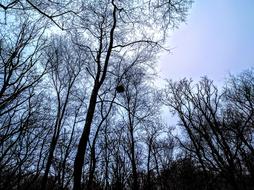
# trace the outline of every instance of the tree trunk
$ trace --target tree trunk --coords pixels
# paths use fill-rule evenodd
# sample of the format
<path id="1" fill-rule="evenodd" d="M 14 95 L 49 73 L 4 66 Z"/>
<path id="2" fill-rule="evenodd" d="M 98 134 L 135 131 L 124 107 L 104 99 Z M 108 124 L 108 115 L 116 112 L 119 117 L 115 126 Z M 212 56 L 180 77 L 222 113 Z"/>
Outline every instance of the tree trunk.
<path id="1" fill-rule="evenodd" d="M 91 148 L 91 157 L 90 161 L 89 176 L 87 188 L 88 190 L 92 190 L 93 188 L 93 184 L 94 174 L 96 166 L 96 162 L 95 151 L 95 145 L 93 144 Z"/>
<path id="2" fill-rule="evenodd" d="M 77 152 L 76 157 L 74 163 L 74 183 L 73 190 L 81 190 L 81 180 L 82 170 L 84 162 L 85 154 L 87 145 L 89 138 L 90 131 L 93 118 L 96 105 L 98 90 L 99 92 L 99 86 L 97 85 L 95 85 L 91 95 L 88 110 L 87 112 L 85 126 L 81 137 L 79 143 Z"/>
<path id="3" fill-rule="evenodd" d="M 51 166 L 54 154 L 54 151 L 56 147 L 58 137 L 55 137 L 53 136 L 50 146 L 49 153 L 46 165 L 45 172 L 42 179 L 42 183 L 41 183 L 42 185 L 41 190 L 45 190 L 47 186 L 47 183 L 49 171 Z"/>

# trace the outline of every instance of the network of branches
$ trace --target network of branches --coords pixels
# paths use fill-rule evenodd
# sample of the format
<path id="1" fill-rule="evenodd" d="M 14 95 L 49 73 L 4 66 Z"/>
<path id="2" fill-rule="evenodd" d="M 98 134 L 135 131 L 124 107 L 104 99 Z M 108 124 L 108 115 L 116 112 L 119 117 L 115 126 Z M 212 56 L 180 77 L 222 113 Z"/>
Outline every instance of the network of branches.
<path id="1" fill-rule="evenodd" d="M 88 189 L 119 190 L 166 189 L 183 190 L 194 189 L 247 190 L 253 188 L 254 174 L 253 130 L 254 122 L 254 69 L 243 72 L 240 76 L 229 76 L 223 88 L 218 89 L 211 80 L 204 78 L 197 84 L 187 79 L 175 82 L 169 80 L 164 88 L 156 88 L 156 57 L 160 51 L 169 51 L 165 43 L 169 31 L 185 20 L 192 0 L 74 0 L 34 1 L 30 0 L 0 0 L 0 189 L 21 190 L 79 190 Z M 164 121 L 162 117 L 165 107 L 173 113 L 179 122 Z"/>

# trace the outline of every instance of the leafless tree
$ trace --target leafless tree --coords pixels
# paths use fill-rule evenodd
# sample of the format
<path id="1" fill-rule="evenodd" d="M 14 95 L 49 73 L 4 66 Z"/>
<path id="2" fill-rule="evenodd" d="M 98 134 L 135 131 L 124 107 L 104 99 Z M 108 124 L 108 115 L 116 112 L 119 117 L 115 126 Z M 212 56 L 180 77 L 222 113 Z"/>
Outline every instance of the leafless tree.
<path id="1" fill-rule="evenodd" d="M 150 95 L 149 88 L 145 88 L 146 84 L 145 72 L 152 74 L 157 52 L 163 49 L 168 29 L 176 26 L 185 19 L 187 11 L 191 4 L 191 0 L 176 0 L 172 1 L 158 0 L 148 0 L 123 2 L 118 0 L 94 1 L 50 1 L 44 2 L 24 0 L 8 0 L 0 3 L 1 24 L 0 35 L 0 111 L 1 131 L 0 145 L 1 149 L 0 164 L 2 176 L 14 175 L 18 177 L 8 187 L 23 189 L 30 188 L 37 188 L 46 189 L 48 180 L 49 188 L 65 188 L 72 187 L 76 190 L 81 189 L 82 179 L 88 173 L 88 186 L 91 190 L 93 181 L 98 185 L 103 181 L 105 189 L 119 185 L 123 188 L 128 187 L 127 182 L 133 181 L 132 189 L 138 188 L 139 162 L 138 156 L 146 157 L 142 154 L 142 148 L 144 144 L 141 139 L 137 138 L 138 132 L 150 127 L 148 117 L 155 115 L 157 108 L 151 106 L 152 102 Z M 99 168 L 105 168 L 103 174 L 97 175 Z M 148 151 L 156 152 L 159 148 L 153 147 Z M 152 159 L 150 154 L 148 161 L 148 171 Z M 154 158 L 159 159 L 159 154 L 155 153 Z M 83 172 L 83 167 L 89 168 L 87 172 Z M 58 40 L 53 36 L 59 32 Z M 5 186 L 5 182 L 1 183 L 1 189 Z M 119 127 L 126 124 L 127 128 Z M 70 182 L 74 177 L 74 183 Z M 123 115 L 118 113 L 122 111 Z"/>
<path id="2" fill-rule="evenodd" d="M 35 144 L 39 143 L 40 133 L 34 135 L 33 131 L 36 131 L 35 124 L 37 121 L 36 110 L 34 109 L 41 107 L 40 104 L 35 101 L 39 94 L 36 90 L 37 85 L 42 79 L 46 70 L 41 69 L 39 62 L 41 55 L 41 51 L 45 46 L 45 42 L 43 38 L 44 29 L 44 25 L 37 26 L 29 21 L 20 19 L 17 23 L 1 26 L 0 35 L 0 99 L 0 118 L 1 122 L 0 131 L 1 136 L 0 141 L 1 152 L 0 156 L 2 173 L 7 173 L 2 170 L 8 170 L 8 168 L 15 172 L 14 165 L 15 161 L 21 172 L 21 168 L 29 168 L 31 161 L 29 157 L 33 155 L 34 151 L 34 147 L 31 147 L 33 140 Z M 21 152 L 18 155 L 14 152 Z"/>
<path id="3" fill-rule="evenodd" d="M 233 189 L 237 189 L 246 188 L 242 177 L 246 175 L 241 160 L 241 152 L 243 148 L 243 138 L 250 143 L 249 139 L 245 139 L 248 135 L 241 133 L 239 135 L 238 131 L 245 130 L 245 126 L 239 125 L 239 119 L 236 112 L 228 111 L 237 106 L 237 102 L 226 102 L 222 100 L 226 95 L 226 99 L 237 95 L 238 91 L 229 87 L 226 94 L 222 92 L 220 93 L 210 80 L 204 78 L 200 83 L 194 86 L 190 80 L 183 80 L 176 82 L 169 81 L 166 93 L 165 104 L 171 107 L 172 111 L 177 114 L 180 120 L 179 125 L 183 127 L 187 134 L 190 141 L 190 144 L 181 143 L 183 147 L 187 149 L 198 161 L 203 171 L 212 171 L 216 173 L 219 173 L 226 179 Z M 249 122 L 249 119 L 242 118 L 244 122 Z M 240 112 L 244 109 L 244 107 L 238 108 Z"/>
<path id="4" fill-rule="evenodd" d="M 81 52 L 76 50 L 72 43 L 65 38 L 65 40 L 61 37 L 55 37 L 49 45 L 46 51 L 45 57 L 48 61 L 49 67 L 49 81 L 52 85 L 53 91 L 56 95 L 56 100 L 55 119 L 52 132 L 53 134 L 51 139 L 45 171 L 44 176 L 42 180 L 42 189 L 46 189 L 47 180 L 50 169 L 53 159 L 54 153 L 59 137 L 61 130 L 66 119 L 67 114 L 66 113 L 69 107 L 71 102 L 70 100 L 76 85 L 78 77 L 82 70 L 82 65 L 85 59 L 85 54 L 81 54 Z"/>

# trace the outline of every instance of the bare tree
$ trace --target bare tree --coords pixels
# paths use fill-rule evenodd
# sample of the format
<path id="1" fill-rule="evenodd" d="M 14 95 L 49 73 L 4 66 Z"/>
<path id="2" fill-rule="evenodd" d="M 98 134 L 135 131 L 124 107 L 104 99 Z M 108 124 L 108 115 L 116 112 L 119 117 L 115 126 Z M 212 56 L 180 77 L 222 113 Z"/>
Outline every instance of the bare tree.
<path id="1" fill-rule="evenodd" d="M 240 75 L 236 76 L 232 76 L 228 79 L 227 84 L 225 88 L 225 94 L 224 98 L 227 103 L 225 110 L 225 118 L 224 122 L 230 124 L 230 129 L 236 137 L 238 137 L 242 144 L 240 151 L 242 156 L 242 160 L 243 164 L 245 164 L 253 179 L 254 175 L 253 157 L 254 153 L 253 143 L 252 136 L 253 138 L 254 108 L 254 103 L 253 78 L 254 76 L 253 69 L 250 69 L 241 73 Z"/>
<path id="2" fill-rule="evenodd" d="M 55 148 L 56 148 L 60 133 L 66 118 L 66 113 L 70 103 L 70 99 L 74 88 L 74 86 L 77 81 L 78 76 L 82 70 L 82 63 L 84 59 L 85 55 L 82 55 L 78 50 L 74 51 L 75 47 L 69 42 L 65 38 L 65 40 L 61 37 L 54 37 L 50 45 L 47 49 L 46 56 L 47 61 L 48 59 L 50 69 L 49 73 L 49 77 L 53 87 L 53 89 L 56 94 L 56 114 L 53 129 L 52 131 L 53 133 L 51 141 L 45 170 L 44 176 L 42 180 L 42 189 L 46 189 L 47 180 L 54 154 Z"/>
<path id="3" fill-rule="evenodd" d="M 98 185 L 102 180 L 106 189 L 119 183 L 122 188 L 128 187 L 127 182 L 133 181 L 133 189 L 138 188 L 139 162 L 138 156 L 142 156 L 142 148 L 144 144 L 136 137 L 138 129 L 143 130 L 141 126 L 149 126 L 148 116 L 152 118 L 154 112 L 150 111 L 152 102 L 147 91 L 140 83 L 146 83 L 145 72 L 152 73 L 156 53 L 165 48 L 163 46 L 169 28 L 176 26 L 185 19 L 187 11 L 191 4 L 191 0 L 178 0 L 172 1 L 158 0 L 148 0 L 123 2 L 118 0 L 80 1 L 50 1 L 44 2 L 24 0 L 8 0 L 0 3 L 1 24 L 0 35 L 0 119 L 1 123 L 0 130 L 1 134 L 0 143 L 0 169 L 4 176 L 13 175 L 18 179 L 7 187 L 20 188 L 40 188 L 45 189 L 55 185 L 55 188 L 66 188 L 71 186 L 75 189 L 81 189 L 83 166 L 91 165 L 88 174 L 88 188 L 95 180 Z M 128 128 L 116 128 L 125 122 L 120 121 L 121 116 L 116 110 L 125 112 L 125 117 Z M 56 33 L 61 29 L 60 38 L 50 43 L 46 42 Z M 100 167 L 106 170 L 99 175 L 95 172 Z M 151 154 L 148 160 L 148 171 L 150 167 Z M 75 142 L 81 133 L 79 143 Z M 120 140 L 114 133 L 121 135 Z M 5 181 L 0 187 L 5 188 Z M 85 163 L 85 159 L 89 160 L 90 155 L 90 162 Z M 74 185 L 70 181 L 74 177 Z M 125 158 L 127 154 L 129 159 Z"/>
<path id="4" fill-rule="evenodd" d="M 243 144 L 241 137 L 236 133 L 235 129 L 245 129 L 237 124 L 238 118 L 236 117 L 230 119 L 228 109 L 225 109 L 226 103 L 221 100 L 225 94 L 219 92 L 212 82 L 205 77 L 200 83 L 195 86 L 193 86 L 191 81 L 185 80 L 176 83 L 168 81 L 168 87 L 167 87 L 165 104 L 171 107 L 173 112 L 177 114 L 180 120 L 179 125 L 183 127 L 186 132 L 191 143 L 188 145 L 181 143 L 183 147 L 187 149 L 199 162 L 204 171 L 212 171 L 216 173 L 218 172 L 226 179 L 233 189 L 237 189 L 246 188 L 243 180 L 241 180 L 245 173 L 242 165 L 240 152 L 241 152 Z M 235 106 L 237 105 L 233 102 L 229 102 L 231 106 L 231 103 Z"/>
<path id="5" fill-rule="evenodd" d="M 92 58 L 90 67 L 89 68 L 94 77 L 94 82 L 90 98 L 89 103 L 84 130 L 81 136 L 75 161 L 74 168 L 74 189 L 80 190 L 80 184 L 85 153 L 88 141 L 96 105 L 98 93 L 108 74 L 111 65 L 118 60 L 117 57 L 124 55 L 126 58 L 132 54 L 137 54 L 139 50 L 147 48 L 147 51 L 155 52 L 161 47 L 161 43 L 164 39 L 165 30 L 161 30 L 161 32 L 157 32 L 156 28 L 165 28 L 163 24 L 158 22 L 158 15 L 164 11 L 168 11 L 172 14 L 176 15 L 180 18 L 184 18 L 186 10 L 190 3 L 190 1 L 181 1 L 181 9 L 169 9 L 171 4 L 166 4 L 166 2 L 162 1 L 155 5 L 153 4 L 158 1 L 146 1 L 142 2 L 138 1 L 130 2 L 122 2 L 112 0 L 114 1 L 88 2 L 83 4 L 85 10 L 87 10 L 84 15 L 86 19 L 82 19 L 80 24 L 87 32 L 84 36 L 86 43 L 80 43 L 80 46 L 85 50 L 90 53 Z M 174 18 L 169 17 L 168 20 L 174 20 Z M 160 6 L 162 10 L 156 9 Z M 153 15 L 156 10 L 158 14 Z M 74 23 L 75 27 L 78 23 Z"/>
<path id="6" fill-rule="evenodd" d="M 41 107 L 35 100 L 39 93 L 36 92 L 36 88 L 47 70 L 41 69 L 39 62 L 41 55 L 41 50 L 46 46 L 42 36 L 44 32 L 44 25 L 35 25 L 28 20 L 21 20 L 16 23 L 4 26 L 1 26 L 0 35 L 0 116 L 0 122 L 1 120 L 0 132 L 1 136 L 0 141 L 1 152 L 0 157 L 1 173 L 6 174 L 8 170 L 16 174 L 14 164 L 16 162 L 19 169 L 19 175 L 23 174 L 23 168 L 28 168 L 32 165 L 29 157 L 33 155 L 35 148 L 32 146 L 32 142 L 39 143 L 40 131 L 37 135 L 32 132 L 36 131 L 35 124 L 37 121 L 36 113 L 35 109 Z M 20 154 L 16 154 L 15 152 L 20 152 Z"/>
<path id="7" fill-rule="evenodd" d="M 8 25 L 11 22 L 13 18 L 17 18 L 20 17 L 26 19 L 30 17 L 32 22 L 36 23 L 39 20 L 44 20 L 48 22 L 53 24 L 50 26 L 55 26 L 60 29 L 63 30 L 67 29 L 68 23 L 67 25 L 67 20 L 74 16 L 78 16 L 78 15 L 82 9 L 78 10 L 77 9 L 77 4 L 82 2 L 74 1 L 57 1 L 59 0 L 51 1 L 44 1 L 39 2 L 28 0 L 9 0 L 5 1 L 0 2 L 0 13 L 2 16 L 0 22 L 0 24 L 4 25 Z"/>

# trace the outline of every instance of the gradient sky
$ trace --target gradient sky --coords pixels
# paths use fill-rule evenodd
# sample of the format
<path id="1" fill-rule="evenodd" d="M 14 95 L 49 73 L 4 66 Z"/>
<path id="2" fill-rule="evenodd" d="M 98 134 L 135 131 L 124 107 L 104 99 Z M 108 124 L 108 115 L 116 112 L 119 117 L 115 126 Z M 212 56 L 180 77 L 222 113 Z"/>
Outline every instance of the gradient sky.
<path id="1" fill-rule="evenodd" d="M 236 74 L 248 68 L 254 67 L 254 0 L 195 0 L 194 4 L 189 12 L 186 23 L 181 24 L 179 29 L 174 30 L 170 36 L 168 43 L 172 50 L 172 54 L 163 54 L 159 61 L 159 70 L 160 68 L 162 78 L 170 78 L 177 80 L 184 77 L 191 78 L 195 80 L 199 80 L 201 76 L 207 76 L 216 82 L 222 83 L 229 73 Z"/>

